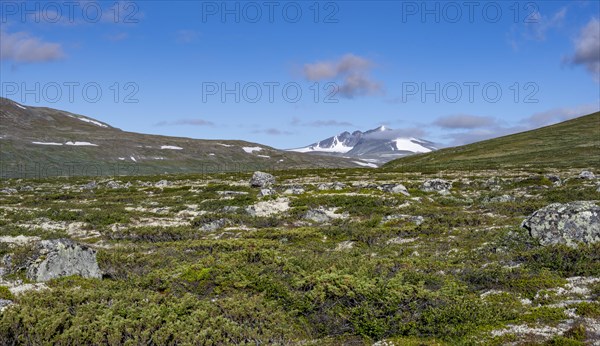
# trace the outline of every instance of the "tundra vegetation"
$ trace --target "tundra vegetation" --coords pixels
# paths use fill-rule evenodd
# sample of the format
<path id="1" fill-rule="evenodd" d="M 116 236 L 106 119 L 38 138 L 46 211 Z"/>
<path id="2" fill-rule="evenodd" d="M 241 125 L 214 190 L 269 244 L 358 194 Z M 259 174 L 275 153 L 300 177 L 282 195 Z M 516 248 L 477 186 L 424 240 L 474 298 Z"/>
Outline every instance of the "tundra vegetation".
<path id="1" fill-rule="evenodd" d="M 0 254 L 1 258 L 0 302 L 8 302 L 0 313 L 0 344 L 115 345 L 221 345 L 225 344 L 334 345 L 452 345 L 461 344 L 586 345 L 600 339 L 600 243 L 542 245 L 520 225 L 526 217 L 549 204 L 582 201 L 599 202 L 598 179 L 579 179 L 580 169 L 550 169 L 460 170 L 423 173 L 362 169 L 276 171 L 271 195 L 262 196 L 260 188 L 249 185 L 251 173 L 97 178 L 93 185 L 90 178 L 63 178 L 2 181 L 0 197 Z M 66 238 L 95 250 L 101 278 L 66 276 L 39 283 L 29 280 L 26 271 L 36 257 L 36 241 Z M 421 190 L 424 181 L 440 178 L 453 184 L 446 192 Z M 403 184 L 408 194 L 395 192 L 388 184 Z"/>

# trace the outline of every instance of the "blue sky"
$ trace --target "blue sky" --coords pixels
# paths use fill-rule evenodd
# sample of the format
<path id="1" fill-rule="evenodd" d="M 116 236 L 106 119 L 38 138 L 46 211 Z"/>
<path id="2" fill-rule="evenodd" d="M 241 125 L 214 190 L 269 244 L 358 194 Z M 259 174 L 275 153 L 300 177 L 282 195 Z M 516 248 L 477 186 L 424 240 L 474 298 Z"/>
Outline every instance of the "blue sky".
<path id="1" fill-rule="evenodd" d="M 3 96 L 25 104 L 58 108 L 92 117 L 128 131 L 211 139 L 242 139 L 287 149 L 302 146 L 345 130 L 366 130 L 384 124 L 404 135 L 420 137 L 451 146 L 549 124 L 600 109 L 600 1 L 476 2 L 459 2 L 367 1 L 311 2 L 115 1 L 42 1 L 36 2 L 2 1 L 1 13 L 0 76 Z"/>

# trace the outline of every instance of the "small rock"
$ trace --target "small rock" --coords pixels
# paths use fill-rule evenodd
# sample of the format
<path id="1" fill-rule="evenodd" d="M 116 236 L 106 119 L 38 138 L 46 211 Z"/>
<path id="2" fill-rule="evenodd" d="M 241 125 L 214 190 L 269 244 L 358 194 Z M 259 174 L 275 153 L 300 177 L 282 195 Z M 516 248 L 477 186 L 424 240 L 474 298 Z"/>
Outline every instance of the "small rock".
<path id="1" fill-rule="evenodd" d="M 408 215 L 399 214 L 396 214 L 392 215 L 388 215 L 383 218 L 381 222 L 382 223 L 386 223 L 390 221 L 402 219 L 404 220 L 408 220 L 415 223 L 417 226 L 421 225 L 424 221 L 424 220 L 423 216 L 417 215 L 418 216 Z"/>
<path id="2" fill-rule="evenodd" d="M 318 185 L 317 189 L 320 190 L 342 190 L 346 188 L 347 186 L 348 185 L 338 182 L 335 182 L 331 183 L 323 183 Z"/>
<path id="3" fill-rule="evenodd" d="M 214 231 L 223 227 L 229 222 L 229 221 L 230 220 L 222 218 L 224 219 L 220 219 L 210 222 L 206 223 L 200 227 L 200 230 L 203 231 L 209 232 Z"/>
<path id="4" fill-rule="evenodd" d="M 223 212 L 226 213 L 233 213 L 239 210 L 241 208 L 237 206 L 224 206 L 222 209 Z"/>
<path id="5" fill-rule="evenodd" d="M 293 187 L 286 189 L 283 193 L 283 194 L 288 195 L 299 195 L 305 193 L 305 190 L 301 187 Z"/>
<path id="6" fill-rule="evenodd" d="M 352 249 L 354 246 L 355 242 L 351 241 L 344 241 L 339 243 L 338 243 L 335 249 L 335 251 L 340 251 Z"/>
<path id="7" fill-rule="evenodd" d="M 578 177 L 581 179 L 583 179 L 590 180 L 595 179 L 595 175 L 592 172 L 588 171 L 582 171 L 579 175 Z"/>
<path id="8" fill-rule="evenodd" d="M 505 203 L 515 201 L 515 197 L 508 195 L 502 195 L 500 196 L 496 196 L 489 199 L 488 201 L 492 203 Z"/>
<path id="9" fill-rule="evenodd" d="M 323 223 L 328 222 L 331 218 L 326 214 L 324 210 L 318 209 L 311 209 L 304 215 L 304 219 L 305 219 L 319 223 Z"/>
<path id="10" fill-rule="evenodd" d="M 407 189 L 404 185 L 400 184 L 384 184 L 380 186 L 379 185 L 379 189 L 385 192 L 394 193 L 400 193 L 406 196 L 410 196 L 410 195 Z"/>
<path id="11" fill-rule="evenodd" d="M 425 181 L 421 186 L 420 189 L 425 192 L 437 192 L 441 194 L 446 195 L 451 194 L 448 190 L 452 188 L 452 183 L 442 179 L 433 179 Z"/>
<path id="12" fill-rule="evenodd" d="M 110 181 L 106 183 L 106 187 L 112 189 L 120 189 L 121 187 L 122 186 L 118 183 L 114 181 Z"/>
<path id="13" fill-rule="evenodd" d="M 522 226 L 528 230 L 531 236 L 538 239 L 542 245 L 561 244 L 565 244 L 572 247 L 576 247 L 576 242 L 593 243 L 600 241 L 600 208 L 592 202 L 586 201 L 578 201 L 564 204 L 558 203 L 551 204 L 535 212 L 523 221 Z"/>
<path id="14" fill-rule="evenodd" d="M 172 186 L 172 183 L 170 181 L 164 180 L 162 180 L 154 184 L 155 188 L 156 187 L 162 188 Z"/>
<path id="15" fill-rule="evenodd" d="M 19 192 L 16 189 L 12 188 L 5 188 L 1 190 L 0 191 L 1 193 L 8 194 L 15 194 Z"/>
<path id="16" fill-rule="evenodd" d="M 558 175 L 552 174 L 548 174 L 544 176 L 552 182 L 554 186 L 560 186 L 562 185 L 562 181 L 560 177 Z"/>
<path id="17" fill-rule="evenodd" d="M 84 190 L 92 190 L 97 188 L 97 184 L 96 181 L 92 181 L 87 184 L 82 186 L 81 188 Z"/>
<path id="18" fill-rule="evenodd" d="M 14 301 L 10 300 L 4 299 L 0 299 L 0 312 L 2 311 L 8 306 L 14 303 L 12 302 Z"/>
<path id="19" fill-rule="evenodd" d="M 254 172 L 252 177 L 250 181 L 250 185 L 253 187 L 268 187 L 274 184 L 275 184 L 276 180 L 274 176 L 270 174 L 258 171 Z"/>
<path id="20" fill-rule="evenodd" d="M 20 188 L 20 191 L 29 192 L 34 190 L 33 187 L 29 186 L 24 186 Z"/>
<path id="21" fill-rule="evenodd" d="M 277 192 L 273 189 L 267 188 L 263 189 L 261 189 L 258 195 L 259 197 L 275 195 L 276 193 Z"/>
<path id="22" fill-rule="evenodd" d="M 55 240 L 42 240 L 38 245 L 37 256 L 27 270 L 27 277 L 32 280 L 40 282 L 60 277 L 75 275 L 79 275 L 88 278 L 101 278 L 101 272 L 98 266 L 95 250 L 76 243 L 68 239 L 59 239 Z"/>

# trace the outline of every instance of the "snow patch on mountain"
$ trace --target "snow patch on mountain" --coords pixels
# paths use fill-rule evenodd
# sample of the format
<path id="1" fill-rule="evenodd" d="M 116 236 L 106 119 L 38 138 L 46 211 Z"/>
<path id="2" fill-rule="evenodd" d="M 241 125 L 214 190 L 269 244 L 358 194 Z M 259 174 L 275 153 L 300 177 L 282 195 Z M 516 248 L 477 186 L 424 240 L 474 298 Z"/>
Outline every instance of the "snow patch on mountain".
<path id="1" fill-rule="evenodd" d="M 161 149 L 176 150 L 182 150 L 183 148 L 176 146 L 167 145 L 163 145 L 162 147 L 161 145 Z"/>
<path id="2" fill-rule="evenodd" d="M 355 163 L 361 166 L 375 168 L 379 167 L 376 164 L 363 162 L 359 161 L 352 161 Z"/>
<path id="3" fill-rule="evenodd" d="M 65 145 L 74 146 L 98 146 L 98 145 L 88 142 L 81 142 L 77 141 L 75 142 L 69 141 L 65 143 Z"/>
<path id="4" fill-rule="evenodd" d="M 242 149 L 247 153 L 251 154 L 252 153 L 256 151 L 258 151 L 256 152 L 262 151 L 263 148 L 259 147 L 243 147 Z"/>
<path id="5" fill-rule="evenodd" d="M 64 145 L 62 143 L 50 142 L 39 142 L 35 141 L 33 142 L 32 143 L 32 144 L 41 145 L 49 145 L 56 146 L 60 146 Z"/>
<path id="6" fill-rule="evenodd" d="M 416 153 L 425 153 L 433 151 L 419 143 L 421 142 L 414 138 L 399 138 L 394 140 L 393 140 L 396 150 L 408 151 Z"/>

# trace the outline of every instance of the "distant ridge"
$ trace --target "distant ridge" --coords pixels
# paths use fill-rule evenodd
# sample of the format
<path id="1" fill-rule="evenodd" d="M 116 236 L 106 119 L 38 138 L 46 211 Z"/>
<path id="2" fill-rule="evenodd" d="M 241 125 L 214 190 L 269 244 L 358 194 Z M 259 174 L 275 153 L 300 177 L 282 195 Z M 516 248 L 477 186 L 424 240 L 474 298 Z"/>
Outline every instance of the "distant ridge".
<path id="1" fill-rule="evenodd" d="M 435 152 L 397 159 L 386 164 L 383 168 L 388 169 L 406 171 L 471 170 L 505 168 L 585 168 L 600 167 L 600 111 L 560 123 L 528 131 L 456 147 L 442 149 Z"/>

